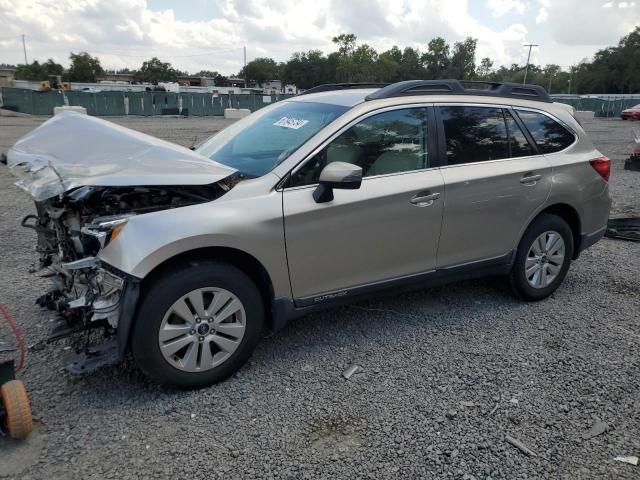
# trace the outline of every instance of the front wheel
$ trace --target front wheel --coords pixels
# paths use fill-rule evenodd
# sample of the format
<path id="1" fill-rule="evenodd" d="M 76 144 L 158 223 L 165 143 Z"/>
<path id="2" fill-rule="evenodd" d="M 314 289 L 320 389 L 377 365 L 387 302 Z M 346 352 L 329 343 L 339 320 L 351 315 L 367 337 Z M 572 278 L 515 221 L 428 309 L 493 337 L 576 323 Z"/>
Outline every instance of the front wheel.
<path id="1" fill-rule="evenodd" d="M 230 264 L 206 261 L 196 262 L 168 273 L 149 286 L 140 306 L 132 333 L 131 346 L 136 363 L 143 372 L 156 382 L 174 387 L 188 389 L 205 387 L 228 378 L 247 361 L 260 339 L 264 321 L 264 309 L 261 295 L 256 285 L 245 273 Z"/>
<path id="2" fill-rule="evenodd" d="M 563 281 L 569 268 L 574 248 L 572 231 L 566 221 L 557 215 L 547 214 L 541 214 L 527 229 L 518 247 L 514 264 L 511 271 L 509 280 L 514 293 L 522 299 L 532 301 L 544 299 L 553 293 Z"/>

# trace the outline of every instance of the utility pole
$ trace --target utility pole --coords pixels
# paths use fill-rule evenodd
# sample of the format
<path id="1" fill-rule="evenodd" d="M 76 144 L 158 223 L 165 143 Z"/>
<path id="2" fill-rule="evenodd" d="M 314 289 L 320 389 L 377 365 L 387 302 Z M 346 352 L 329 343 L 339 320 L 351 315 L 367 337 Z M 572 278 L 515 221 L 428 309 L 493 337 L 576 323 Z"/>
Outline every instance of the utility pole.
<path id="1" fill-rule="evenodd" d="M 26 50 L 25 39 L 25 34 L 22 34 L 22 42 L 23 46 L 24 60 L 26 66 L 28 63 Z"/>
<path id="2" fill-rule="evenodd" d="M 571 87 L 573 71 L 573 66 L 571 66 L 570 69 L 570 76 L 568 82 L 568 94 L 571 94 Z"/>
<path id="3" fill-rule="evenodd" d="M 530 59 L 532 47 L 537 47 L 540 45 L 536 44 L 525 44 L 524 47 L 528 47 L 529 49 L 526 66 L 525 69 L 525 73 L 523 83 L 524 85 L 526 82 L 527 76 Z"/>
<path id="4" fill-rule="evenodd" d="M 244 64 L 244 70 L 243 68 L 244 74 L 245 88 L 248 88 L 247 78 L 246 67 L 246 46 L 243 46 Z"/>

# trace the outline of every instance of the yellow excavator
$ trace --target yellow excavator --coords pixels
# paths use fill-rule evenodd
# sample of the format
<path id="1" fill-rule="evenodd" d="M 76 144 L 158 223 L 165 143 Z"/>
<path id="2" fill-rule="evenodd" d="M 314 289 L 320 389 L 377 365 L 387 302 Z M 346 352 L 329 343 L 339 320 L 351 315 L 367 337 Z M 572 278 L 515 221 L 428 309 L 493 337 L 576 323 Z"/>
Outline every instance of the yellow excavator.
<path id="1" fill-rule="evenodd" d="M 47 80 L 41 81 L 40 84 L 39 91 L 43 92 L 52 91 L 69 91 L 71 88 L 70 83 L 66 82 L 62 82 L 62 77 L 59 75 L 50 75 Z"/>

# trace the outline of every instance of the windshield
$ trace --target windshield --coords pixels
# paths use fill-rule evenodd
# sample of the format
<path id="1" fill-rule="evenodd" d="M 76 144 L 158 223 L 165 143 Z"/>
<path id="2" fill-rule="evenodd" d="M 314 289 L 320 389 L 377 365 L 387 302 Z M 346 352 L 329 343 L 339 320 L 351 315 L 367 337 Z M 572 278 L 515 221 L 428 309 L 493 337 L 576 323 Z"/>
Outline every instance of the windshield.
<path id="1" fill-rule="evenodd" d="M 283 102 L 265 111 L 258 112 L 232 125 L 210 139 L 197 149 L 198 153 L 218 162 L 236 169 L 249 177 L 258 177 L 264 175 L 288 157 L 312 136 L 347 110 L 346 106 L 296 101 L 294 102 Z"/>

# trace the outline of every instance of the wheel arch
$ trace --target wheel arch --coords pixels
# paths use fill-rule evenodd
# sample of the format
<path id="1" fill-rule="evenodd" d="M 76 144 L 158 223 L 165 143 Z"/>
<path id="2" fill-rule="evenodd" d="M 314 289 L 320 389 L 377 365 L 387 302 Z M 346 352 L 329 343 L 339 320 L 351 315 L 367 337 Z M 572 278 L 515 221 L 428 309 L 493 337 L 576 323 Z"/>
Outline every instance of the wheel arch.
<path id="1" fill-rule="evenodd" d="M 187 250 L 165 260 L 153 268 L 141 281 L 141 296 L 145 294 L 146 290 L 152 286 L 156 279 L 160 278 L 164 273 L 185 263 L 194 264 L 207 260 L 218 260 L 226 262 L 238 268 L 250 277 L 256 284 L 261 294 L 265 313 L 265 319 L 270 328 L 274 329 L 274 314 L 273 310 L 274 290 L 272 281 L 268 272 L 259 260 L 245 251 L 229 247 L 213 246 Z"/>
<path id="2" fill-rule="evenodd" d="M 582 240 L 581 231 L 581 220 L 578 211 L 573 207 L 565 203 L 556 203 L 546 207 L 536 214 L 527 225 L 521 235 L 521 239 L 527 228 L 543 214 L 552 214 L 558 216 L 567 222 L 571 229 L 573 238 L 574 248 L 572 259 L 574 260 L 578 258 L 580 251 L 580 245 Z"/>

